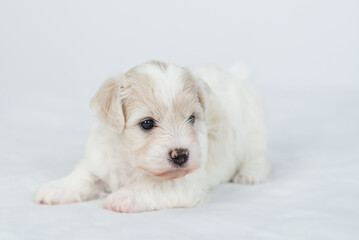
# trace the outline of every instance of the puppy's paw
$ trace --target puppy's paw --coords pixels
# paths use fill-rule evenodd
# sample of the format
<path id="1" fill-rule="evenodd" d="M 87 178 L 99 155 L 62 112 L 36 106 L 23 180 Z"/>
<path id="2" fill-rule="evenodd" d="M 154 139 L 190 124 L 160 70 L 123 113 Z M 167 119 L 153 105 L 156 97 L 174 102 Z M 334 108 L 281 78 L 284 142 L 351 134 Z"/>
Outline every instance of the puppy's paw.
<path id="1" fill-rule="evenodd" d="M 246 184 L 256 184 L 261 183 L 265 181 L 267 177 L 265 176 L 260 175 L 253 173 L 245 173 L 245 174 L 238 172 L 233 179 L 234 184 L 235 183 Z"/>
<path id="2" fill-rule="evenodd" d="M 234 177 L 232 181 L 235 183 L 246 184 L 255 184 L 265 182 L 270 172 L 270 166 L 268 162 L 245 162 L 240 168 L 238 172 Z"/>
<path id="3" fill-rule="evenodd" d="M 149 207 L 144 204 L 136 193 L 131 192 L 127 191 L 118 190 L 118 191 L 111 194 L 107 197 L 103 205 L 104 208 L 113 211 L 124 213 L 134 213 L 147 211 L 156 210 L 154 209 Z"/>
<path id="4" fill-rule="evenodd" d="M 79 188 L 66 181 L 62 180 L 58 180 L 45 185 L 39 188 L 36 192 L 34 198 L 35 203 L 40 204 L 50 204 L 48 205 L 57 204 L 66 204 L 78 202 L 85 200 L 85 196 L 81 192 Z"/>

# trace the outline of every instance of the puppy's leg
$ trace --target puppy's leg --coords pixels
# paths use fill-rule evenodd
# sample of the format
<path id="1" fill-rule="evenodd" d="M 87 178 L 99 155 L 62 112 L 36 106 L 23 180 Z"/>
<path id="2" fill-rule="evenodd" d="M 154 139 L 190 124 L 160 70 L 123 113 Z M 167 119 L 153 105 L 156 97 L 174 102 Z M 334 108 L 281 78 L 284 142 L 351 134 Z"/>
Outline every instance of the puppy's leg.
<path id="1" fill-rule="evenodd" d="M 106 209 L 119 212 L 124 212 L 129 213 L 149 211 L 172 208 L 177 208 L 192 207 L 205 202 L 208 198 L 208 188 L 197 182 L 195 184 L 188 182 L 182 181 L 182 178 L 174 181 L 152 182 L 134 184 L 126 186 L 113 193 L 108 196 L 103 205 Z"/>
<path id="2" fill-rule="evenodd" d="M 237 173 L 233 178 L 233 182 L 245 184 L 254 184 L 264 182 L 267 178 L 270 172 L 270 165 L 266 158 L 266 133 L 265 128 L 258 128 L 257 131 L 248 136 L 246 140 L 246 154 L 245 152 L 244 160 L 240 165 L 239 169 Z"/>
<path id="3" fill-rule="evenodd" d="M 267 129 L 263 114 L 258 113 L 253 115 L 247 126 L 247 135 L 245 141 L 245 152 L 243 161 L 240 164 L 239 169 L 237 173 L 233 178 L 233 182 L 245 184 L 254 184 L 264 182 L 267 178 L 270 172 L 270 165 L 266 158 L 267 138 Z"/>
<path id="4" fill-rule="evenodd" d="M 264 160 L 249 160 L 242 163 L 239 170 L 233 179 L 233 182 L 237 183 L 246 184 L 255 184 L 263 182 L 266 180 L 269 174 L 270 170 L 270 165 L 267 160 L 263 159 Z"/>
<path id="5" fill-rule="evenodd" d="M 97 182 L 97 178 L 88 170 L 82 165 L 79 165 L 67 176 L 61 179 L 53 181 L 39 188 L 35 194 L 34 201 L 39 204 L 64 204 L 84 201 L 92 199 L 98 197 L 101 193 L 101 189 Z"/>

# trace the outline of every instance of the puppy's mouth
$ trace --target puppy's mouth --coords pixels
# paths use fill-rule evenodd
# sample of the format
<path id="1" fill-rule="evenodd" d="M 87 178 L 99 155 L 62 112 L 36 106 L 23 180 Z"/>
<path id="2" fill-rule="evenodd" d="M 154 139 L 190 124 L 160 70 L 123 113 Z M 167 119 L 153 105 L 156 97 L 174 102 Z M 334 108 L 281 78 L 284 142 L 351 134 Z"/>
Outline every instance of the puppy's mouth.
<path id="1" fill-rule="evenodd" d="M 178 169 L 173 169 L 166 171 L 159 171 L 159 172 L 145 168 L 141 166 L 139 166 L 137 167 L 147 172 L 153 176 L 164 179 L 168 180 L 172 180 L 174 179 L 183 177 L 189 173 L 193 171 L 193 169 L 188 169 L 184 168 Z"/>
<path id="2" fill-rule="evenodd" d="M 178 178 L 183 177 L 192 171 L 189 169 L 174 169 L 176 170 L 165 171 L 167 172 L 158 173 L 154 174 L 154 176 L 162 178 L 169 180 L 175 179 Z"/>

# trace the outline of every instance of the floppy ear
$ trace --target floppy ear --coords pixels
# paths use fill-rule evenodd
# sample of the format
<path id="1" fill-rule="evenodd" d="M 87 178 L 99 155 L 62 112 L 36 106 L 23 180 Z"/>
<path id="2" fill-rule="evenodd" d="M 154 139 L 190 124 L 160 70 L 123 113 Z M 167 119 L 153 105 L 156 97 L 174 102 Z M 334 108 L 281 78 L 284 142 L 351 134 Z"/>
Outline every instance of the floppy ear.
<path id="1" fill-rule="evenodd" d="M 197 92 L 199 101 L 204 111 L 206 117 L 207 117 L 209 97 L 211 93 L 210 87 L 209 86 L 205 81 L 200 78 L 198 78 L 196 79 L 197 87 Z"/>
<path id="2" fill-rule="evenodd" d="M 125 123 L 121 98 L 120 92 L 121 90 L 121 82 L 122 76 L 117 76 L 119 77 L 114 77 L 109 79 L 104 82 L 90 102 L 90 107 L 96 111 L 96 115 L 101 121 L 105 123 L 112 128 L 115 132 L 121 133 L 124 127 Z"/>

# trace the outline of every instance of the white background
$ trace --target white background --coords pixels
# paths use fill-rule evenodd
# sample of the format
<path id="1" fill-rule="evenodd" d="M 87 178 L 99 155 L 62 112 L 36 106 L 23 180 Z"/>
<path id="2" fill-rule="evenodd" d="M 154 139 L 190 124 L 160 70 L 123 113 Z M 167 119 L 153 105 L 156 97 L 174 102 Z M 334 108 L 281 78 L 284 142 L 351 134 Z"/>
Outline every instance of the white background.
<path id="1" fill-rule="evenodd" d="M 209 239 L 237 239 L 241 237 L 245 239 L 358 239 L 359 235 L 359 115 L 358 111 L 359 97 L 359 1 L 351 1 L 118 1 L 0 1 L 0 239 L 132 239 L 182 239 L 186 237 Z M 270 135 L 268 156 L 273 165 L 273 173 L 267 183 L 255 186 L 224 184 L 214 189 L 213 198 L 209 203 L 194 209 L 178 209 L 131 215 L 114 213 L 101 209 L 101 200 L 65 206 L 37 206 L 32 201 L 32 195 L 39 185 L 67 174 L 81 159 L 89 130 L 94 120 L 88 105 L 89 100 L 105 78 L 151 59 L 156 59 L 184 65 L 214 62 L 225 69 L 238 60 L 250 62 L 256 70 L 250 81 L 260 89 L 268 107 Z"/>

